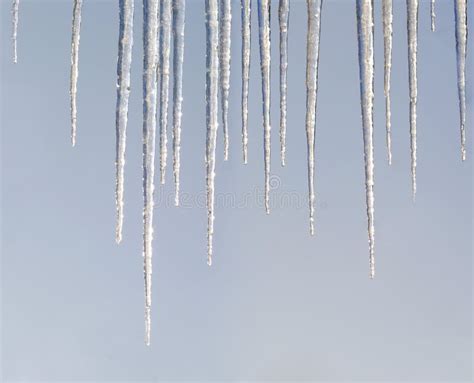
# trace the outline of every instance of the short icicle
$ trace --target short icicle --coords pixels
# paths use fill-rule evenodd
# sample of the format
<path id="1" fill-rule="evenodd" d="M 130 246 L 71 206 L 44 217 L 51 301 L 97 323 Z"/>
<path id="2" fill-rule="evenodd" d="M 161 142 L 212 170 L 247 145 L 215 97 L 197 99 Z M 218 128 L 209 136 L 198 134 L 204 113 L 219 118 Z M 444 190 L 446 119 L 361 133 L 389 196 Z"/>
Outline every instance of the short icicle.
<path id="1" fill-rule="evenodd" d="M 250 66 L 251 44 L 250 46 L 251 38 L 251 8 L 252 0 L 241 0 L 241 20 L 242 24 L 241 28 L 242 40 L 242 98 L 241 103 L 242 108 L 241 112 L 242 118 L 242 138 L 243 160 L 244 164 L 247 164 L 248 160 L 248 107 L 249 85 Z"/>
<path id="2" fill-rule="evenodd" d="M 144 226 L 143 239 L 144 270 L 145 290 L 145 343 L 150 346 L 151 336 L 151 305 L 152 301 L 151 297 L 152 269 L 152 259 L 154 192 L 154 174 L 156 123 L 157 91 L 157 67 L 158 41 L 157 37 L 158 29 L 159 11 L 158 0 L 143 0 L 143 45 L 144 49 L 143 66 L 143 183 L 144 201 L 143 222 Z"/>
<path id="3" fill-rule="evenodd" d="M 173 0 L 173 43 L 174 47 L 173 54 L 173 137 L 173 168 L 175 188 L 175 206 L 179 206 L 180 176 L 180 157 L 181 135 L 182 113 L 183 91 L 183 72 L 184 50 L 185 7 L 185 0 Z"/>
<path id="4" fill-rule="evenodd" d="M 220 20 L 219 24 L 220 28 L 220 44 L 219 48 L 220 52 L 220 62 L 219 66 L 220 70 L 220 85 L 221 97 L 222 115 L 224 142 L 224 160 L 227 161 L 229 154 L 229 143 L 228 120 L 229 99 L 230 79 L 231 49 L 231 32 L 232 10 L 232 0 L 220 0 Z"/>
<path id="5" fill-rule="evenodd" d="M 374 176 L 374 159 L 373 136 L 373 115 L 374 93 L 374 27 L 373 0 L 356 0 L 357 19 L 358 41 L 361 107 L 363 131 L 365 169 L 366 201 L 367 206 L 369 249 L 369 262 L 370 270 L 369 274 L 370 278 L 374 278 L 375 274 L 374 241 Z"/>
<path id="6" fill-rule="evenodd" d="M 262 82 L 263 116 L 264 138 L 264 168 L 265 176 L 264 197 L 266 214 L 270 214 L 270 205 L 269 194 L 270 190 L 271 142 L 270 103 L 270 75 L 271 59 L 270 14 L 271 0 L 258 0 L 259 39 Z"/>
<path id="7" fill-rule="evenodd" d="M 286 139 L 287 117 L 287 79 L 288 57 L 288 32 L 290 8 L 290 0 L 280 0 L 279 5 L 279 12 L 280 46 L 280 149 L 281 165 L 285 167 L 286 159 Z"/>
<path id="8" fill-rule="evenodd" d="M 466 89 L 465 85 L 466 81 L 466 65 L 467 43 L 468 30 L 467 21 L 467 0 L 455 0 L 455 30 L 456 46 L 457 68 L 457 79 L 459 103 L 460 122 L 461 144 L 461 156 L 463 162 L 466 158 L 466 135 L 465 131 L 466 115 Z"/>
<path id="9" fill-rule="evenodd" d="M 430 6 L 431 24 L 431 31 L 434 32 L 435 30 L 436 13 L 435 12 L 435 1 L 437 0 L 431 0 Z"/>
<path id="10" fill-rule="evenodd" d="M 77 92 L 78 70 L 79 53 L 80 33 L 81 20 L 82 0 L 74 0 L 73 9 L 72 29 L 71 48 L 71 63 L 70 86 L 70 96 L 71 118 L 71 141 L 73 148 L 76 143 L 77 119 Z"/>
<path id="11" fill-rule="evenodd" d="M 392 38 L 393 30 L 392 26 L 393 20 L 393 7 L 392 0 L 383 0 L 382 6 L 383 20 L 384 50 L 384 90 L 386 114 L 386 140 L 388 160 L 390 166 L 392 163 L 392 155 L 391 132 L 391 99 L 390 95 L 391 77 L 392 53 Z"/>
<path id="12" fill-rule="evenodd" d="M 306 126 L 308 162 L 307 161 L 308 173 L 309 205 L 310 234 L 314 236 L 314 229 L 315 193 L 314 189 L 315 145 L 315 131 L 317 103 L 318 77 L 319 52 L 320 44 L 321 16 L 322 4 L 323 0 L 307 0 L 308 25 L 307 34 L 306 83 Z"/>
<path id="13" fill-rule="evenodd" d="M 12 37 L 13 59 L 13 63 L 17 64 L 17 34 L 18 30 L 19 14 L 19 1 L 21 0 L 13 0 L 12 5 Z"/>
<path id="14" fill-rule="evenodd" d="M 418 10 L 419 4 L 418 0 L 407 0 L 407 13 L 408 45 L 409 77 L 410 114 L 410 135 L 411 157 L 412 192 L 413 200 L 415 200 L 416 192 L 416 177 L 417 155 L 417 52 L 418 18 Z"/>
<path id="15" fill-rule="evenodd" d="M 117 74 L 117 92 L 116 115 L 116 158 L 115 162 L 116 170 L 116 188 L 115 192 L 116 198 L 116 242 L 120 243 L 122 239 L 122 232 L 124 216 L 124 169 L 125 163 L 126 131 L 127 125 L 130 88 L 133 36 L 134 0 L 119 0 L 119 17 L 120 21 L 118 49 Z"/>
<path id="16" fill-rule="evenodd" d="M 170 56 L 171 34 L 172 12 L 172 0 L 160 0 L 160 7 L 161 21 L 159 34 L 160 38 L 160 52 L 159 50 L 160 69 L 159 73 L 160 77 L 159 85 L 160 93 L 160 105 L 159 109 L 160 125 L 160 178 L 161 184 L 165 183 L 168 148 L 168 135 L 167 131 L 168 121 L 169 84 L 170 72 Z"/>
<path id="17" fill-rule="evenodd" d="M 208 226 L 207 231 L 207 262 L 209 266 L 212 264 L 214 223 L 214 213 L 215 183 L 216 142 L 218 125 L 218 99 L 219 77 L 219 54 L 218 50 L 219 32 L 218 7 L 218 0 L 205 0 L 206 18 L 206 122 L 207 126 L 206 147 L 206 173 Z"/>

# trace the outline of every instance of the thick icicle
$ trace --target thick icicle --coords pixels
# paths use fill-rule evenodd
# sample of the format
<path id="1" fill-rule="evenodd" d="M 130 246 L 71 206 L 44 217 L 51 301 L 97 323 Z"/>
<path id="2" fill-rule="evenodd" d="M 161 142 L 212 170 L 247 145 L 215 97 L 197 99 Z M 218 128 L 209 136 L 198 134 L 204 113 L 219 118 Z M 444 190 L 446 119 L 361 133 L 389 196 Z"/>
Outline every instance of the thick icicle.
<path id="1" fill-rule="evenodd" d="M 143 0 L 143 45 L 144 49 L 143 66 L 143 182 L 144 202 L 143 221 L 144 225 L 143 242 L 145 293 L 145 340 L 147 345 L 150 345 L 151 335 L 151 309 L 152 257 L 154 192 L 154 171 L 155 149 L 156 125 L 157 90 L 157 65 L 158 43 L 157 37 L 159 14 L 158 0 Z"/>
<path id="2" fill-rule="evenodd" d="M 19 13 L 19 1 L 21 0 L 13 0 L 12 5 L 12 35 L 13 57 L 13 62 L 17 64 L 17 33 L 18 29 Z"/>
<path id="3" fill-rule="evenodd" d="M 223 125 L 224 145 L 224 160 L 228 160 L 229 146 L 228 119 L 229 100 L 230 78 L 231 48 L 231 31 L 232 9 L 232 0 L 220 0 L 220 44 L 219 48 L 220 52 L 220 82 L 221 100 Z"/>
<path id="4" fill-rule="evenodd" d="M 120 21 L 118 51 L 117 74 L 117 94 L 116 117 L 116 158 L 115 162 L 116 168 L 116 242 L 120 243 L 122 239 L 123 216 L 124 200 L 124 168 L 125 162 L 126 132 L 128 116 L 128 109 L 130 90 L 130 81 L 132 54 L 133 34 L 134 0 L 120 0 L 119 5 L 120 11 L 119 15 Z"/>
<path id="5" fill-rule="evenodd" d="M 383 16 L 384 53 L 384 90 L 386 113 L 386 141 L 389 166 L 392 162 L 391 137 L 391 101 L 390 94 L 391 76 L 392 54 L 392 35 L 393 31 L 392 27 L 393 19 L 393 7 L 392 0 L 383 0 L 382 8 Z"/>
<path id="6" fill-rule="evenodd" d="M 286 138 L 287 116 L 287 78 L 288 56 L 288 30 L 289 24 L 290 0 L 280 0 L 279 5 L 279 17 L 280 39 L 280 145 L 281 165 L 285 167 L 286 157 Z"/>
<path id="7" fill-rule="evenodd" d="M 160 79 L 159 83 L 160 91 L 160 107 L 159 111 L 160 121 L 160 164 L 161 184 L 165 184 L 165 176 L 167 160 L 167 151 L 168 139 L 167 135 L 168 115 L 169 88 L 170 66 L 171 22 L 172 24 L 172 0 L 161 0 L 160 3 L 161 14 L 160 37 L 160 41 L 159 43 L 161 48 L 160 53 Z"/>
<path id="8" fill-rule="evenodd" d="M 241 0 L 241 17 L 242 25 L 241 29 L 242 33 L 242 108 L 242 133 L 243 161 L 246 165 L 248 161 L 248 104 L 249 86 L 250 64 L 251 44 L 250 46 L 251 38 L 251 8 L 252 0 Z"/>
<path id="9" fill-rule="evenodd" d="M 435 0 L 431 0 L 430 6 L 431 24 L 431 31 L 435 32 L 435 22 L 436 18 L 435 7 Z"/>
<path id="10" fill-rule="evenodd" d="M 417 45 L 418 23 L 418 9 L 419 5 L 418 0 L 407 0 L 407 18 L 408 40 L 409 75 L 410 114 L 410 134 L 411 156 L 412 191 L 413 199 L 415 199 L 416 193 L 416 176 L 417 154 L 417 110 L 416 112 L 417 104 Z"/>
<path id="11" fill-rule="evenodd" d="M 181 135 L 182 113 L 182 104 L 183 98 L 182 94 L 184 50 L 185 7 L 185 0 L 173 0 L 173 43 L 174 47 L 173 54 L 173 137 L 173 168 L 175 187 L 175 205 L 179 206 L 180 176 L 180 155 Z"/>
<path id="12" fill-rule="evenodd" d="M 71 121 L 71 136 L 72 146 L 75 146 L 76 140 L 77 116 L 77 105 L 76 100 L 77 92 L 78 70 L 79 51 L 80 33 L 82 0 L 74 0 L 73 11 L 72 29 L 71 52 L 71 63 L 70 86 Z"/>
<path id="13" fill-rule="evenodd" d="M 270 68 L 271 64 L 270 25 L 270 14 L 271 0 L 258 0 L 259 39 L 262 82 L 263 116 L 264 138 L 264 159 L 265 179 L 264 196 L 266 213 L 269 214 L 270 212 L 269 193 L 270 189 L 270 169 L 271 147 L 271 142 L 270 103 Z"/>
<path id="14" fill-rule="evenodd" d="M 218 0 L 205 0 L 206 16 L 206 120 L 207 126 L 206 149 L 206 164 L 207 204 L 208 217 L 207 240 L 207 261 L 208 265 L 212 265 L 214 223 L 215 169 L 215 161 L 216 143 L 218 123 L 218 98 L 219 76 L 219 54 L 218 50 L 219 32 L 218 7 Z"/>
<path id="15" fill-rule="evenodd" d="M 356 4 L 357 16 L 358 41 L 360 84 L 361 109 L 362 115 L 364 149 L 366 197 L 368 224 L 370 277 L 374 279 L 375 273 L 374 244 L 374 160 L 373 137 L 373 115 L 374 93 L 374 29 L 373 0 L 357 0 Z"/>
<path id="16" fill-rule="evenodd" d="M 466 111 L 466 90 L 465 85 L 466 79 L 465 74 L 466 70 L 467 38 L 468 34 L 467 17 L 467 0 L 455 0 L 455 29 L 456 45 L 457 67 L 457 77 L 459 101 L 460 117 L 461 147 L 461 157 L 463 161 L 466 159 L 466 138 L 465 133 Z"/>
<path id="17" fill-rule="evenodd" d="M 314 183 L 314 172 L 315 160 L 314 156 L 315 146 L 315 133 L 317 100 L 318 78 L 319 51 L 320 43 L 321 18 L 322 0 L 307 0 L 308 23 L 307 36 L 306 93 L 307 91 L 306 102 L 306 127 L 308 160 L 308 174 L 309 202 L 310 234 L 314 236 L 314 204 L 315 200 Z"/>

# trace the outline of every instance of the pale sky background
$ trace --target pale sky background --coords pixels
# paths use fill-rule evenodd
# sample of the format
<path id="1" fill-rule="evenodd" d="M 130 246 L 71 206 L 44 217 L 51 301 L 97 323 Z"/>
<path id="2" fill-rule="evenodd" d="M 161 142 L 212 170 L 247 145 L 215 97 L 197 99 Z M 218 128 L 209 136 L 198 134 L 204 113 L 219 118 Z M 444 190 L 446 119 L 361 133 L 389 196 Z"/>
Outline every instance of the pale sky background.
<path id="1" fill-rule="evenodd" d="M 230 108 L 230 161 L 223 163 L 222 134 L 218 139 L 217 192 L 228 199 L 216 208 L 214 266 L 206 266 L 205 165 L 205 49 L 204 0 L 188 0 L 184 73 L 184 112 L 182 142 L 182 208 L 165 203 L 173 196 L 172 172 L 169 166 L 165 188 L 157 185 L 153 275 L 152 346 L 144 346 L 142 255 L 141 126 L 142 5 L 136 0 L 135 38 L 127 149 L 124 240 L 120 246 L 115 244 L 114 167 L 118 1 L 84 1 L 80 53 L 77 148 L 70 148 L 69 102 L 70 38 L 72 1 L 21 0 L 17 65 L 11 64 L 10 25 L 10 1 L 1 0 L 0 39 L 2 48 L 0 77 L 2 146 L 2 357 L 1 376 L 5 382 L 70 381 L 299 381 L 472 381 L 472 344 L 472 42 L 468 49 L 468 161 L 460 163 L 453 1 L 437 0 L 436 33 L 430 31 L 429 0 L 421 1 L 419 21 L 418 188 L 416 204 L 411 200 L 408 112 L 407 54 L 405 1 L 394 0 L 393 96 L 393 166 L 386 164 L 383 86 L 383 53 L 380 0 L 376 2 L 376 102 L 375 110 L 376 280 L 369 279 L 355 12 L 354 1 L 326 0 L 323 9 L 316 144 L 317 235 L 312 239 L 308 232 L 304 79 L 305 63 L 306 2 L 292 1 L 289 37 L 288 159 L 285 169 L 279 165 L 277 0 L 272 2 L 272 137 L 273 211 L 268 217 L 257 197 L 263 186 L 263 140 L 256 4 L 254 0 L 249 124 L 249 165 L 242 165 L 240 133 L 240 4 L 234 0 Z"/>

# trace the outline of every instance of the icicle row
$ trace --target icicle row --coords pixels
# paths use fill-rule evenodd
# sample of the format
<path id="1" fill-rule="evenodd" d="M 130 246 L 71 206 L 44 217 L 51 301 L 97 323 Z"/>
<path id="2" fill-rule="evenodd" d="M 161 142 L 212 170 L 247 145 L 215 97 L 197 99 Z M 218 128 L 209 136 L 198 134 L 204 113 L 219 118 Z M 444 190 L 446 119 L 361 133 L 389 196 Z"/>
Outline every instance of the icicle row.
<path id="1" fill-rule="evenodd" d="M 17 36 L 19 17 L 19 0 L 13 0 L 12 5 L 12 37 L 13 59 L 13 63 L 17 64 Z"/>
<path id="2" fill-rule="evenodd" d="M 290 4 L 289 0 L 280 0 L 279 7 L 280 46 L 280 149 L 281 165 L 285 167 L 286 159 L 286 138 L 287 116 L 287 79 L 288 57 L 288 32 L 289 22 Z"/>
<path id="3" fill-rule="evenodd" d="M 183 91 L 182 92 L 183 80 L 184 42 L 185 14 L 185 0 L 173 0 L 173 37 L 174 41 L 173 62 L 173 73 L 174 77 L 173 84 L 173 168 L 175 187 L 175 206 L 179 206 L 180 176 L 180 157 L 181 135 Z"/>
<path id="4" fill-rule="evenodd" d="M 157 69 L 158 41 L 157 37 L 159 14 L 158 0 L 143 0 L 143 45 L 144 49 L 143 68 L 143 178 L 144 208 L 143 215 L 144 221 L 143 244 L 145 291 L 145 341 L 148 346 L 151 340 L 151 304 L 152 262 L 153 220 L 154 197 L 154 166 L 155 154 L 156 120 L 157 96 Z"/>
<path id="5" fill-rule="evenodd" d="M 229 153 L 229 143 L 228 120 L 229 99 L 230 79 L 231 47 L 231 31 L 232 9 L 231 0 L 220 0 L 220 7 L 221 16 L 220 23 L 220 47 L 219 45 L 220 53 L 219 57 L 220 59 L 220 79 L 221 101 L 223 126 L 224 142 L 224 160 L 227 161 Z"/>
<path id="6" fill-rule="evenodd" d="M 366 189 L 366 196 L 368 225 L 370 278 L 374 278 L 375 274 L 374 241 L 375 241 L 374 232 L 374 160 L 373 137 L 373 115 L 374 93 L 374 29 L 373 0 L 357 0 L 356 4 L 357 16 L 358 42 L 360 83 L 360 91 L 363 129 Z"/>
<path id="7" fill-rule="evenodd" d="M 134 0 L 119 0 L 119 6 L 120 10 L 119 15 L 120 22 L 119 33 L 117 75 L 117 93 L 116 116 L 116 161 L 115 159 L 116 170 L 116 242 L 120 243 L 122 238 L 124 199 L 124 170 L 125 162 L 126 132 L 128 117 L 128 112 L 130 89 L 131 63 L 132 59 L 133 33 Z"/>
<path id="8" fill-rule="evenodd" d="M 306 104 L 306 130 L 307 140 L 308 162 L 309 211 L 310 225 L 310 234 L 314 236 L 314 213 L 315 207 L 314 176 L 315 158 L 314 154 L 315 148 L 315 132 L 317 101 L 318 79 L 319 49 L 320 45 L 321 16 L 322 0 L 307 0 L 308 25 L 307 40 L 306 93 L 307 91 Z"/>
<path id="9" fill-rule="evenodd" d="M 70 87 L 70 93 L 71 101 L 70 99 L 71 111 L 71 138 L 72 146 L 75 146 L 76 142 L 77 118 L 77 103 L 76 99 L 77 95 L 78 67 L 79 53 L 80 31 L 81 20 L 82 0 L 74 0 L 73 11 L 72 29 L 71 52 L 71 64 Z"/>
<path id="10" fill-rule="evenodd" d="M 390 90 L 391 76 L 392 54 L 392 39 L 393 7 L 392 0 L 383 0 L 382 8 L 383 10 L 383 23 L 384 45 L 384 90 L 386 113 L 386 141 L 388 156 L 388 162 L 390 166 L 392 162 L 391 128 L 391 105 Z"/>
<path id="11" fill-rule="evenodd" d="M 244 165 L 248 163 L 248 106 L 249 86 L 250 64 L 250 59 L 251 49 L 250 45 L 251 39 L 251 0 L 241 0 L 241 15 L 242 25 L 241 29 L 242 33 L 242 101 L 241 99 L 242 107 L 241 113 L 242 117 L 242 136 L 243 158 Z"/>

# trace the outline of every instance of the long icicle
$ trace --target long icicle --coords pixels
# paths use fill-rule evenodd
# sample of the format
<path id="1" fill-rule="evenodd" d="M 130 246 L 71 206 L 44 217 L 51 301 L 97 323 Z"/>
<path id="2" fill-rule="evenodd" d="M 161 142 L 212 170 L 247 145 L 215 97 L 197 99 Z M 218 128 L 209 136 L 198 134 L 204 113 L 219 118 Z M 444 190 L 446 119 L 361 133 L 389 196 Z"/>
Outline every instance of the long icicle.
<path id="1" fill-rule="evenodd" d="M 466 78 L 465 74 L 466 70 L 467 38 L 468 34 L 467 17 L 467 0 L 455 0 L 455 30 L 456 46 L 457 68 L 457 77 L 459 101 L 460 121 L 461 143 L 461 157 L 464 162 L 466 158 L 466 135 L 465 131 L 466 113 L 466 90 L 465 86 Z"/>
<path id="2" fill-rule="evenodd" d="M 250 66 L 251 44 L 251 8 L 252 0 L 241 0 L 241 17 L 242 25 L 241 29 L 242 33 L 242 101 L 241 99 L 242 107 L 242 137 L 243 159 L 244 164 L 247 164 L 248 160 L 248 107 L 249 85 Z"/>
<path id="3" fill-rule="evenodd" d="M 266 213 L 269 214 L 270 212 L 269 193 L 270 189 L 270 174 L 271 142 L 270 103 L 270 68 L 271 64 L 270 27 L 270 10 L 271 4 L 270 0 L 258 0 L 259 37 L 262 84 L 263 112 L 264 142 L 264 161 L 265 181 L 264 196 Z"/>
<path id="4" fill-rule="evenodd" d="M 220 28 L 220 39 L 219 44 L 220 56 L 219 54 L 220 62 L 219 66 L 220 70 L 220 79 L 221 101 L 223 126 L 224 144 L 224 160 L 227 161 L 229 153 L 229 143 L 228 120 L 229 99 L 230 79 L 231 49 L 231 32 L 232 10 L 232 0 L 220 0 L 220 16 L 221 16 L 219 24 Z"/>
<path id="5" fill-rule="evenodd" d="M 280 39 L 280 149 L 281 165 L 285 167 L 286 159 L 286 139 L 287 117 L 287 79 L 288 57 L 288 30 L 289 24 L 290 2 L 289 0 L 280 0 L 279 5 L 279 17 Z"/>
<path id="6" fill-rule="evenodd" d="M 160 166 L 161 184 L 165 183 L 167 159 L 168 145 L 167 129 L 168 121 L 169 84 L 170 70 L 170 54 L 171 34 L 172 12 L 172 0 L 161 0 L 160 11 L 161 11 L 160 40 L 159 44 L 161 48 L 159 52 L 160 56 L 160 79 L 159 83 L 160 93 L 160 107 L 159 111 L 160 121 Z"/>
<path id="7" fill-rule="evenodd" d="M 409 84 L 410 106 L 410 135 L 411 157 L 412 192 L 413 198 L 415 200 L 416 192 L 416 177 L 417 155 L 417 51 L 418 19 L 418 9 L 419 5 L 418 0 L 407 0 L 407 18 L 408 40 L 409 73 Z"/>
<path id="8" fill-rule="evenodd" d="M 180 176 L 180 156 L 181 134 L 183 91 L 182 93 L 183 79 L 184 43 L 185 13 L 185 0 L 173 0 L 173 43 L 174 47 L 173 54 L 173 137 L 173 168 L 175 188 L 175 206 L 179 206 Z"/>
<path id="9" fill-rule="evenodd" d="M 436 13 L 435 12 L 435 0 L 431 0 L 430 6 L 431 24 L 431 31 L 434 32 L 435 30 Z"/>
<path id="10" fill-rule="evenodd" d="M 21 0 L 13 0 L 12 5 L 12 36 L 13 58 L 13 63 L 17 64 L 17 34 L 18 30 L 19 14 L 19 1 Z"/>
<path id="11" fill-rule="evenodd" d="M 383 18 L 384 51 L 384 90 L 386 114 L 386 140 L 388 160 L 390 166 L 392 163 L 391 127 L 391 99 L 390 95 L 391 77 L 392 55 L 392 35 L 393 31 L 392 27 L 393 19 L 393 7 L 392 0 L 383 0 L 382 8 Z"/>
<path id="12" fill-rule="evenodd" d="M 74 0 L 73 11 L 72 28 L 71 51 L 71 63 L 70 86 L 70 99 L 71 115 L 71 138 L 72 146 L 75 146 L 76 142 L 77 118 L 77 103 L 76 99 L 77 95 L 78 67 L 79 53 L 80 31 L 81 20 L 82 0 Z"/>
<path id="13" fill-rule="evenodd" d="M 218 0 L 205 0 L 206 16 L 206 118 L 207 127 L 206 148 L 206 169 L 207 199 L 208 222 L 207 235 L 207 262 L 209 266 L 212 264 L 213 244 L 214 224 L 215 169 L 215 161 L 216 143 L 218 123 L 218 98 L 219 76 L 219 56 L 218 51 L 219 31 L 218 8 Z"/>
<path id="14" fill-rule="evenodd" d="M 143 66 L 143 182 L 144 202 L 143 221 L 144 225 L 143 240 L 144 269 L 145 291 L 145 341 L 148 346 L 151 340 L 151 305 L 152 261 L 153 221 L 154 196 L 154 173 L 156 122 L 157 90 L 156 78 L 157 70 L 158 38 L 157 40 L 159 13 L 158 0 L 143 0 L 143 45 L 144 49 Z"/>
<path id="15" fill-rule="evenodd" d="M 122 232 L 124 216 L 124 170 L 125 162 L 126 132 L 128 117 L 128 112 L 130 89 L 133 35 L 134 0 L 119 0 L 119 17 L 120 21 L 118 49 L 117 76 L 117 93 L 116 116 L 116 158 L 115 162 L 116 170 L 116 242 L 120 243 L 122 239 Z"/>
<path id="16" fill-rule="evenodd" d="M 362 115 L 364 149 L 366 197 L 368 225 L 370 278 L 374 278 L 375 274 L 374 241 L 374 166 L 373 131 L 374 78 L 374 29 L 373 0 L 357 0 L 356 4 L 357 16 L 358 41 L 360 84 L 361 109 Z"/>
<path id="17" fill-rule="evenodd" d="M 314 190 L 315 144 L 315 132 L 317 101 L 318 79 L 319 49 L 320 45 L 321 18 L 322 0 L 307 0 L 308 25 L 307 36 L 307 52 L 306 75 L 306 133 L 307 137 L 308 167 L 309 208 L 310 228 L 310 234 L 314 236 L 314 210 L 315 194 Z"/>

